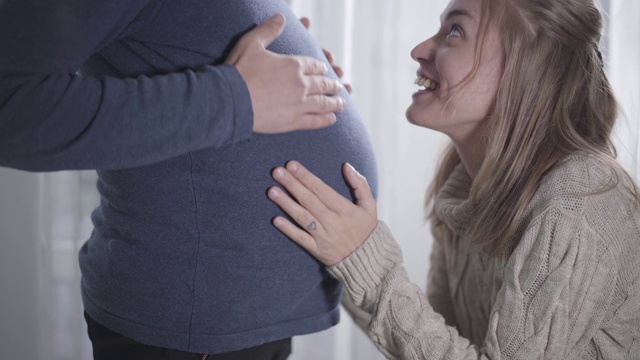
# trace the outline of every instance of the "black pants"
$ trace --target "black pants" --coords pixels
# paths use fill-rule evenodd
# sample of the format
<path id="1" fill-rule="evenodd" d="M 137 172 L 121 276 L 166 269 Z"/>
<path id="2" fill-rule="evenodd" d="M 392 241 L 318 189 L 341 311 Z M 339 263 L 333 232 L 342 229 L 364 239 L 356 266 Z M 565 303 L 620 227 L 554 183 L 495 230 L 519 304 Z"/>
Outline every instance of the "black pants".
<path id="1" fill-rule="evenodd" d="M 291 352 L 291 338 L 284 339 L 242 350 L 212 355 L 193 353 L 156 347 L 142 344 L 114 332 L 101 325 L 85 313 L 85 317 L 88 327 L 88 333 L 93 345 L 94 360 L 217 360 L 286 360 Z"/>

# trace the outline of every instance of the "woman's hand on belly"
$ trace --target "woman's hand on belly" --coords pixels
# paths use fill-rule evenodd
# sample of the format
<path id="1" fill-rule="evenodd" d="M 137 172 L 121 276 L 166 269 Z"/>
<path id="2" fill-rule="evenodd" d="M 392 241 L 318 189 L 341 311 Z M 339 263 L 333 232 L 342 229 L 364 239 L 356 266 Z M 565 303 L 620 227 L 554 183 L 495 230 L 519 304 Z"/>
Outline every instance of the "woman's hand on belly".
<path id="1" fill-rule="evenodd" d="M 300 228 L 283 217 L 277 216 L 273 222 L 277 228 L 327 266 L 333 265 L 341 261 L 362 245 L 377 226 L 377 207 L 366 179 L 349 164 L 343 164 L 343 174 L 355 196 L 355 204 L 336 192 L 297 162 L 291 161 L 284 167 L 278 167 L 273 172 L 273 176 L 298 202 L 294 200 L 277 187 L 270 188 L 267 195 L 292 218 L 299 224 Z"/>

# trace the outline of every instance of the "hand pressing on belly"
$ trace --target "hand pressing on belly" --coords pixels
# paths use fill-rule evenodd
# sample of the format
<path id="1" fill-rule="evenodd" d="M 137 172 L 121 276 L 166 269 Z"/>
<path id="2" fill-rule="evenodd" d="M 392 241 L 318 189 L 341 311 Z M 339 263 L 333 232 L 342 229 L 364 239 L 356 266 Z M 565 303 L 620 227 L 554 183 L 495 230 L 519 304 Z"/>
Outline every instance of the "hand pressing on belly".
<path id="1" fill-rule="evenodd" d="M 266 49 L 282 32 L 285 25 L 285 18 L 281 13 L 276 15 L 245 34 L 231 52 L 225 63 L 236 67 L 246 84 L 250 94 L 254 116 L 253 132 L 267 134 L 282 133 L 297 130 L 308 130 L 324 128 L 336 122 L 335 112 L 342 111 L 345 107 L 345 100 L 337 95 L 343 87 L 339 81 L 325 76 L 328 70 L 324 62 L 304 56 L 281 55 Z"/>
<path id="2" fill-rule="evenodd" d="M 333 265 L 341 261 L 362 245 L 377 226 L 377 207 L 366 179 L 349 164 L 344 164 L 342 168 L 343 175 L 353 191 L 355 203 L 340 195 L 297 162 L 291 161 L 286 166 L 274 169 L 272 176 L 280 184 L 296 199 L 294 200 L 281 189 L 277 187 L 269 188 L 268 197 L 284 210 L 299 226 L 294 225 L 291 221 L 281 216 L 274 217 L 273 223 L 282 232 L 327 266 Z"/>
<path id="3" fill-rule="evenodd" d="M 344 72 L 341 66 L 335 63 L 335 59 L 333 53 L 329 50 L 322 48 L 323 52 L 334 72 L 335 72 L 339 79 L 343 79 Z M 311 23 L 310 19 L 306 17 L 302 17 L 300 20 L 304 27 L 308 30 L 310 29 Z M 352 92 L 352 86 L 346 82 L 342 84 L 348 93 L 351 94 Z"/>

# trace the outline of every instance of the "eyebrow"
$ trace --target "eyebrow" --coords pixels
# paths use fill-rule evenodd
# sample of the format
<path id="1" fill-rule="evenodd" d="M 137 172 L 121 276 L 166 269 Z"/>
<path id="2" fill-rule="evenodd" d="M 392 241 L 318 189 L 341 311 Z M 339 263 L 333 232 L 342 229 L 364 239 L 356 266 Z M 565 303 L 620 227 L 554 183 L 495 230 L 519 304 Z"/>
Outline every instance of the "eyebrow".
<path id="1" fill-rule="evenodd" d="M 470 13 L 465 10 L 461 9 L 454 9 L 450 11 L 444 16 L 444 21 L 441 16 L 441 22 L 445 22 L 450 20 L 452 18 L 459 16 L 465 16 L 475 21 L 475 19 Z"/>

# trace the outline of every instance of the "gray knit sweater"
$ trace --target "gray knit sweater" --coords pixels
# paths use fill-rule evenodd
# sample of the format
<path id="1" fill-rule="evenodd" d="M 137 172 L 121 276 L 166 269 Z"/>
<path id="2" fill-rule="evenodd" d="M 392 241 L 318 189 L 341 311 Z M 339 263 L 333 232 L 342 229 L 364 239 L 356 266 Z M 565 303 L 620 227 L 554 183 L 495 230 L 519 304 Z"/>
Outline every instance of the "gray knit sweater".
<path id="1" fill-rule="evenodd" d="M 621 176 L 618 186 L 601 191 L 613 178 L 611 170 L 590 156 L 578 154 L 565 158 L 544 178 L 519 226 L 515 248 L 508 258 L 494 258 L 467 246 L 464 236 L 469 221 L 470 205 L 467 200 L 471 180 L 461 165 L 456 168 L 437 197 L 435 205 L 439 216 L 452 233 L 451 237 L 434 239 L 427 295 L 409 281 L 402 264 L 401 251 L 386 226 L 381 222 L 367 241 L 349 257 L 329 269 L 331 274 L 343 282 L 354 304 L 371 317 L 365 323 L 367 332 L 376 345 L 390 359 L 640 359 L 640 213 Z M 357 316 L 356 321 L 363 324 L 363 316 Z"/>

